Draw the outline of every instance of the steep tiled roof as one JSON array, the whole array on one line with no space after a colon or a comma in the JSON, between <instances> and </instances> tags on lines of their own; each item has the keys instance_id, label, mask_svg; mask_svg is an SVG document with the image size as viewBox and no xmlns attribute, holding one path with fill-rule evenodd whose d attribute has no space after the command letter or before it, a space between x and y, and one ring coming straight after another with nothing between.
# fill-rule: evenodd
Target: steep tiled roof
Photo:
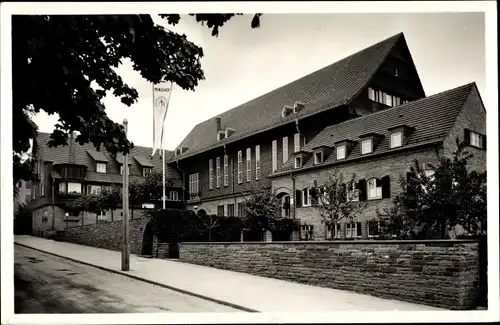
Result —
<instances>
[{"instance_id":1,"label":"steep tiled roof","mask_svg":"<svg viewBox=\"0 0 500 325\"><path fill-rule=\"evenodd\" d=\"M403 147L407 147L442 141L451 128L470 93L474 84L472 83L402 105L370 114L366 116L350 120L334 125L325 128L302 149L308 152L313 152L313 148L321 146L335 147L336 142L347 140L355 141L356 143L346 160L342 158L342 162L352 160L360 157L360 136L372 132L383 136L373 153L362 155L367 157L396 150L389 148L389 128L405 125L414 128ZM275 174L293 169L293 158L286 163ZM318 166L335 162L336 158L333 152L324 162ZM312 167L314 162L311 156L301 169Z\"/></svg>"},{"instance_id":2,"label":"steep tiled roof","mask_svg":"<svg viewBox=\"0 0 500 325\"><path fill-rule=\"evenodd\" d=\"M154 166L151 161L151 159L148 159L144 157L140 156L134 156L134 157L141 166L146 167L154 167Z\"/></svg>"},{"instance_id":3,"label":"steep tiled roof","mask_svg":"<svg viewBox=\"0 0 500 325\"><path fill-rule=\"evenodd\" d=\"M268 129L323 110L340 106L349 103L367 84L379 68L398 41L404 37L402 32L345 58L335 63L292 82L219 115L222 129L232 128L236 131L228 138L220 141L216 141L216 124L213 118L196 125L179 146L183 146L189 148L186 152L176 157L181 159L212 148ZM281 113L284 105L293 106L296 101L301 102L306 105L296 114L291 114L283 119Z\"/></svg>"},{"instance_id":4,"label":"steep tiled roof","mask_svg":"<svg viewBox=\"0 0 500 325\"><path fill-rule=\"evenodd\" d=\"M120 173L120 163L109 153L103 149L98 152L91 143L80 145L73 140L75 149L75 164L83 165L87 166L86 177L87 181L104 182L111 182L122 183L122 177ZM140 157L139 160L149 161L155 171L162 172L162 161L158 153L151 159L152 148L148 147L135 146L131 151L129 155L130 171L130 182L142 178L142 166L133 158ZM51 134L39 132L36 140L38 148L36 156L41 158L45 161L53 162L53 164L60 164L69 163L69 146L61 146L49 148L47 144ZM97 173L94 159L89 152L97 152L106 158L108 161L106 168L106 173ZM177 171L172 167L166 165L166 179L172 179L175 186L182 186L181 180ZM175 153L171 151L166 151L166 161L170 160ZM54 178L60 178L56 171L53 171Z\"/></svg>"},{"instance_id":5,"label":"steep tiled roof","mask_svg":"<svg viewBox=\"0 0 500 325\"><path fill-rule=\"evenodd\" d=\"M108 160L104 155L102 152L95 150L87 150L87 151L92 158L97 162L108 162Z\"/></svg>"}]
</instances>

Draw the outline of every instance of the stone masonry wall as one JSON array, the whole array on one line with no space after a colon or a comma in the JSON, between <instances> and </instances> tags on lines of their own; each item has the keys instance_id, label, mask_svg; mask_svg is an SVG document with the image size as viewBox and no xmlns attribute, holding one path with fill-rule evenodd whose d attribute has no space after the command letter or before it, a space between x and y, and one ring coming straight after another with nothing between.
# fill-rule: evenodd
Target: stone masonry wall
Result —
<instances>
[{"instance_id":1,"label":"stone masonry wall","mask_svg":"<svg viewBox=\"0 0 500 325\"><path fill-rule=\"evenodd\" d=\"M473 309L478 291L479 264L478 243L473 241L362 241L324 242L234 243L180 243L180 261L185 262L291 281L343 290L348 290L380 297L405 301L452 309Z\"/></svg>"},{"instance_id":2,"label":"stone masonry wall","mask_svg":"<svg viewBox=\"0 0 500 325\"><path fill-rule=\"evenodd\" d=\"M121 221L114 222L108 222L76 227L72 227L65 229L63 235L59 238L60 240L77 244L113 250L121 250L122 230L123 225ZM133 219L129 221L129 234L130 252L133 254L141 254L143 234L145 226L149 222L149 218L142 218L140 219Z\"/></svg>"}]
</instances>

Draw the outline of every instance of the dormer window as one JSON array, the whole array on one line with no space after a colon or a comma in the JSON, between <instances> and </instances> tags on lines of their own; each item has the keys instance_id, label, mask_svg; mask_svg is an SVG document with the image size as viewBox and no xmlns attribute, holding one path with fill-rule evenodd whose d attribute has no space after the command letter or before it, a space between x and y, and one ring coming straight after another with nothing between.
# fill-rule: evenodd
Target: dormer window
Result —
<instances>
[{"instance_id":1,"label":"dormer window","mask_svg":"<svg viewBox=\"0 0 500 325\"><path fill-rule=\"evenodd\" d=\"M340 145L342 146L337 146L336 151L337 160L345 159L346 157L346 146L344 145Z\"/></svg>"},{"instance_id":2,"label":"dormer window","mask_svg":"<svg viewBox=\"0 0 500 325\"><path fill-rule=\"evenodd\" d=\"M97 164L96 162L96 171L99 173L106 173L106 165L107 164L103 163L98 162Z\"/></svg>"},{"instance_id":3,"label":"dormer window","mask_svg":"<svg viewBox=\"0 0 500 325\"><path fill-rule=\"evenodd\" d=\"M365 139L367 140L363 140L361 144L361 153L363 154L367 154L372 152L373 150L373 144L372 139Z\"/></svg>"},{"instance_id":4,"label":"dormer window","mask_svg":"<svg viewBox=\"0 0 500 325\"><path fill-rule=\"evenodd\" d=\"M144 168L143 169L143 176L146 177L152 173L152 168L148 167Z\"/></svg>"},{"instance_id":5,"label":"dormer window","mask_svg":"<svg viewBox=\"0 0 500 325\"><path fill-rule=\"evenodd\" d=\"M294 168L300 168L302 167L303 159L302 161L302 156L297 156L296 158L295 156Z\"/></svg>"},{"instance_id":6,"label":"dormer window","mask_svg":"<svg viewBox=\"0 0 500 325\"><path fill-rule=\"evenodd\" d=\"M290 106L286 105L285 104L282 110L282 117L285 117L289 115L294 112L294 108Z\"/></svg>"},{"instance_id":7,"label":"dormer window","mask_svg":"<svg viewBox=\"0 0 500 325\"><path fill-rule=\"evenodd\" d=\"M323 163L323 151L318 151L314 153L314 164L317 165Z\"/></svg>"},{"instance_id":8,"label":"dormer window","mask_svg":"<svg viewBox=\"0 0 500 325\"><path fill-rule=\"evenodd\" d=\"M226 133L227 135L226 131L220 130L222 131L218 131L217 136L217 141L220 141L226 138Z\"/></svg>"},{"instance_id":9,"label":"dormer window","mask_svg":"<svg viewBox=\"0 0 500 325\"><path fill-rule=\"evenodd\" d=\"M301 102L297 102L299 101L295 102L293 109L294 114L295 114L302 110L305 106L306 105Z\"/></svg>"},{"instance_id":10,"label":"dormer window","mask_svg":"<svg viewBox=\"0 0 500 325\"><path fill-rule=\"evenodd\" d=\"M394 148L402 146L402 132L398 131L400 132L394 132L391 134L390 141L390 147L393 148Z\"/></svg>"}]
</instances>

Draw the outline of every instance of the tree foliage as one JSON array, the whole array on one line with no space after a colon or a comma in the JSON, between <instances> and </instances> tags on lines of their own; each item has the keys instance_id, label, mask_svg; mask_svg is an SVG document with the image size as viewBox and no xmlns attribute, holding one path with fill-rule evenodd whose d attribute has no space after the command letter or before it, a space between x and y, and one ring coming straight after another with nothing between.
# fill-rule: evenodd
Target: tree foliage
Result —
<instances>
[{"instance_id":1,"label":"tree foliage","mask_svg":"<svg viewBox=\"0 0 500 325\"><path fill-rule=\"evenodd\" d=\"M245 209L244 224L245 228L256 231L269 230L273 229L277 226L278 220L283 219L281 212L282 206L281 202L277 197L275 191L273 191L271 187L263 187L259 188L252 188L249 196L245 201Z\"/></svg>"},{"instance_id":2,"label":"tree foliage","mask_svg":"<svg viewBox=\"0 0 500 325\"><path fill-rule=\"evenodd\" d=\"M105 95L111 94L119 98L124 105L129 106L138 100L138 91L126 83L114 70L126 60L131 60L134 69L148 82L172 81L184 90L193 90L204 77L200 60L203 56L202 48L191 42L186 37L155 23L150 15L13 15L12 20L12 56L13 124L14 183L21 179L30 180L34 177L29 162L21 162L21 155L30 148L29 140L36 136L37 127L31 119L31 115L44 111L50 115L57 113L59 120L50 138L49 146L66 145L70 131L78 131L76 141L81 144L92 143L98 149L103 145L110 153L127 152L133 145L125 136L124 127L109 119L102 101ZM235 14L193 14L196 20L207 25L217 37L219 30ZM161 14L168 24L176 25L182 17L174 14ZM260 14L256 14L251 23L251 27L258 27Z\"/></svg>"},{"instance_id":3,"label":"tree foliage","mask_svg":"<svg viewBox=\"0 0 500 325\"><path fill-rule=\"evenodd\" d=\"M116 210L120 206L122 205L122 195L121 188L117 186L111 186L109 187L105 187L97 194L91 194L80 197L76 199L70 204L70 208L80 211L84 211L92 213L97 213L100 211Z\"/></svg>"},{"instance_id":4,"label":"tree foliage","mask_svg":"<svg viewBox=\"0 0 500 325\"><path fill-rule=\"evenodd\" d=\"M328 178L324 184L320 186L315 185L311 191L311 197L312 205L318 210L321 217L321 221L328 226L332 226L344 220L352 220L360 214L366 206L366 203L360 202L357 200L358 194L356 190L348 194L348 189L354 189L355 179L354 173L346 183L342 174L335 171L329 173Z\"/></svg>"},{"instance_id":5,"label":"tree foliage","mask_svg":"<svg viewBox=\"0 0 500 325\"><path fill-rule=\"evenodd\" d=\"M394 200L392 208L377 212L383 226L383 232L387 234L393 234L402 239L430 239L435 238L444 239L455 235L454 231L459 227L463 229L470 235L486 234L487 219L486 184L486 173L468 169L468 162L474 156L466 150L466 145L457 139L457 148L453 153L452 159L437 153L438 164L436 166L429 164L428 167L432 172L427 175L420 162L416 159L407 176L401 175L400 182L403 191Z\"/></svg>"},{"instance_id":6,"label":"tree foliage","mask_svg":"<svg viewBox=\"0 0 500 325\"><path fill-rule=\"evenodd\" d=\"M129 194L131 202L134 203L153 201L158 201L162 200L163 192L163 177L162 173L153 170L150 174L146 175L144 179L137 181L132 182L129 186ZM167 194L169 189L173 186L172 180L167 178L165 181L165 189Z\"/></svg>"}]
</instances>

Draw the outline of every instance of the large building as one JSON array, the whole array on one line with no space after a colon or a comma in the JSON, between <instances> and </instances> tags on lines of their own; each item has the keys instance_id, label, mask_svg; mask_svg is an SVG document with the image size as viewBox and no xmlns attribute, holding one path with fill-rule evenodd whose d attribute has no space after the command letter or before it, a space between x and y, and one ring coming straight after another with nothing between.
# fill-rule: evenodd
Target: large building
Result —
<instances>
[{"instance_id":1,"label":"large building","mask_svg":"<svg viewBox=\"0 0 500 325\"><path fill-rule=\"evenodd\" d=\"M443 153L451 154L456 136L469 139L475 151L474 167L485 169L485 111L475 84L466 85L434 96L426 97L404 36L400 33L354 54L333 64L196 125L175 151L169 165L183 171L182 179L188 190L186 194L188 208L203 209L209 213L224 215L243 215L243 203L252 188L272 186L283 200L289 202L290 209L284 210L283 214L300 219L304 229L312 230L315 238L325 238L327 233L317 210L310 206L309 187L327 180L329 171L336 170L346 174L355 173L360 181L356 185L361 200L370 200L364 216L350 225L336 225L335 236L366 238L377 231L368 227L368 221L374 218L375 208L387 206L398 192L398 175L408 171L414 158L430 163L435 159L434 148L439 145Z\"/></svg>"},{"instance_id":2,"label":"large building","mask_svg":"<svg viewBox=\"0 0 500 325\"><path fill-rule=\"evenodd\" d=\"M323 239L333 233L334 237L368 238L377 233L377 225L371 222L377 208L388 207L400 190L398 179L407 172L416 158L425 164L435 162L435 149L448 156L455 148L456 137L469 142L474 155L471 167L484 171L486 139L485 110L475 83L469 84L432 96L426 96L404 36L400 33L306 76L196 125L174 151L168 153L167 178L174 180L170 199L184 200L189 209L204 210L210 214L244 216L244 200L254 188L272 187L284 204L283 215L300 220L303 230L313 234L314 239ZM80 146L71 140L69 146L53 148L47 146L48 134L40 133L36 142L37 169L42 181L33 187L33 200L29 206L34 209L34 230L63 229L68 226L93 223L114 217L107 215L98 216L84 213L78 216L65 216L64 204L65 200L97 191L103 186L121 183L122 157L96 151L91 144ZM310 188L325 182L333 170L347 177L356 174L356 182L351 194L361 201L367 201L367 207L359 218L347 224L334 225L328 232L316 208L311 206ZM138 180L151 168L161 170L161 161L158 156L150 157L151 148L135 147L130 154L130 181ZM120 219L121 211L115 211L114 218Z\"/></svg>"},{"instance_id":3,"label":"large building","mask_svg":"<svg viewBox=\"0 0 500 325\"><path fill-rule=\"evenodd\" d=\"M123 213L121 208L114 211L103 211L98 214L79 212L76 216L74 211L67 208L67 203L81 196L99 192L102 188L114 185L122 186L123 182L122 166L124 160L121 154L113 155L102 149L97 151L91 143L83 145L78 144L73 136L69 138L67 146L50 147L48 143L50 134L44 133L39 133L34 142L33 152L34 158L34 167L41 181L33 185L31 193L32 197L27 207L33 211L33 233L37 235L45 235L53 231L58 231L71 227L115 220L121 220ZM129 154L129 182L142 181L151 170L162 172L162 161L158 153L151 157L152 148L135 146ZM166 177L170 182L166 194L167 200L178 201L183 200L182 182L175 168L167 168ZM129 215L141 216L143 205L131 206ZM173 151L166 151L165 158L169 159L173 155Z\"/></svg>"}]
</instances>

